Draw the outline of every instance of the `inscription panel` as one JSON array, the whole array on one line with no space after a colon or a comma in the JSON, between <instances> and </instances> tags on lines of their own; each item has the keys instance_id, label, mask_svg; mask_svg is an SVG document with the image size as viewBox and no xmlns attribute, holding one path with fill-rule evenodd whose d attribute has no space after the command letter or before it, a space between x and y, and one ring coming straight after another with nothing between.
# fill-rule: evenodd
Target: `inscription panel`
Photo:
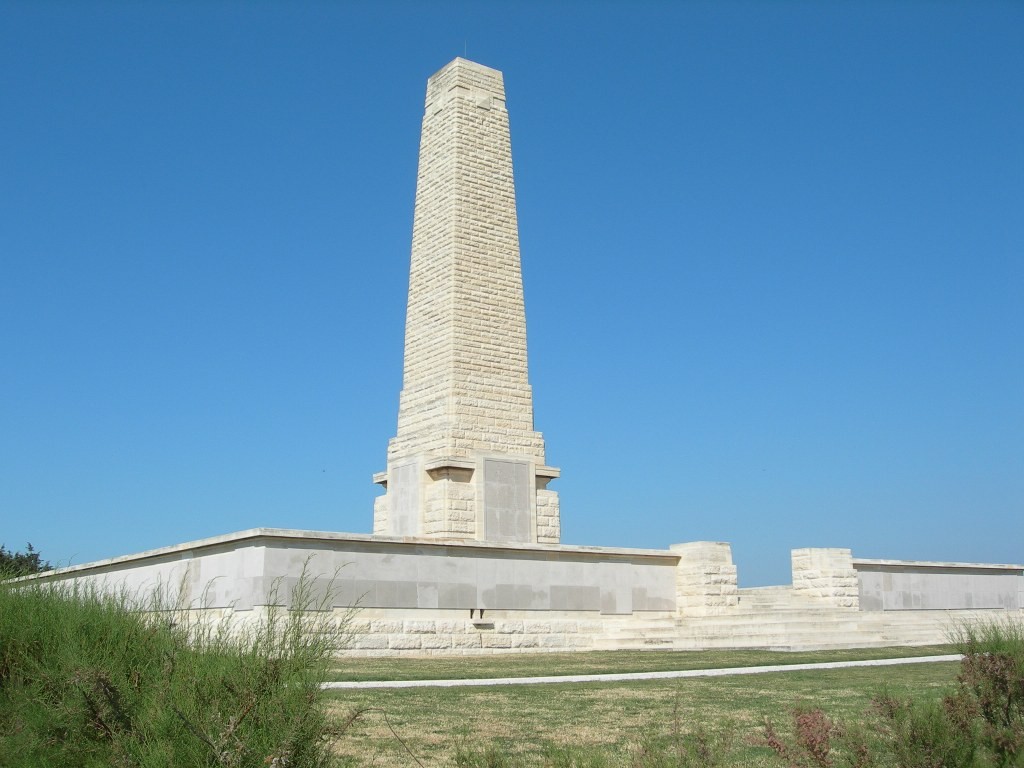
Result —
<instances>
[{"instance_id":1,"label":"inscription panel","mask_svg":"<svg viewBox=\"0 0 1024 768\"><path fill-rule=\"evenodd\" d=\"M392 467L390 482L390 495L392 499L391 513L389 517L390 533L397 536L416 536L419 532L419 478L418 465L413 463Z\"/></svg>"},{"instance_id":2,"label":"inscription panel","mask_svg":"<svg viewBox=\"0 0 1024 768\"><path fill-rule=\"evenodd\" d=\"M492 459L484 459L484 540L499 542L531 542L531 483L529 463Z\"/></svg>"},{"instance_id":3,"label":"inscription panel","mask_svg":"<svg viewBox=\"0 0 1024 768\"><path fill-rule=\"evenodd\" d=\"M1021 599L1021 588L1024 584L1024 578L1019 571L992 571L979 567L973 571L969 568L939 568L917 569L912 566L857 566L861 606L863 610L877 611L995 609L1019 610L1024 604Z\"/></svg>"}]
</instances>

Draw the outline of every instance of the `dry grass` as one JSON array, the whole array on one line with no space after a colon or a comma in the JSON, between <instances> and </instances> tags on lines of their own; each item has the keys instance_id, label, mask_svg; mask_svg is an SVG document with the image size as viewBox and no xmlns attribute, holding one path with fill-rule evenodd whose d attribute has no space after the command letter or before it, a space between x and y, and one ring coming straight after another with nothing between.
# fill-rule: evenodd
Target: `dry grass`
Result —
<instances>
[{"instance_id":1,"label":"dry grass","mask_svg":"<svg viewBox=\"0 0 1024 768\"><path fill-rule=\"evenodd\" d=\"M751 650L667 651L660 650L506 654L475 656L397 658L393 657L340 659L331 673L331 679L343 681L456 679L663 671L859 660L948 654L956 651L952 645L854 649L798 652Z\"/></svg>"},{"instance_id":2,"label":"dry grass","mask_svg":"<svg viewBox=\"0 0 1024 768\"><path fill-rule=\"evenodd\" d=\"M460 748L482 753L489 745L530 765L552 764L551 756L568 747L582 754L601 755L590 764L624 765L642 744L670 740L674 732L691 733L702 728L713 734L736 733L729 765L770 765L768 749L748 743L766 717L787 726L793 706L819 706L831 715L857 719L869 707L872 696L885 688L893 694L938 697L951 686L959 666L955 663L931 663L887 668L861 668L732 677L604 684L574 684L506 687L338 691L332 698L332 710L340 720L353 708L369 709L338 744L339 753L349 758L353 765L406 766L416 763L392 732L392 727L423 766L454 765L454 756Z\"/></svg>"}]
</instances>

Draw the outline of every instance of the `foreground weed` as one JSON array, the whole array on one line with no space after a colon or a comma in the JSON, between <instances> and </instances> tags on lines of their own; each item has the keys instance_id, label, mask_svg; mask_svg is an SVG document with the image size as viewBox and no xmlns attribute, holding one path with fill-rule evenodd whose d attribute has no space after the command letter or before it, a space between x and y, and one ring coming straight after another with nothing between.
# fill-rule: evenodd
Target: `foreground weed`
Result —
<instances>
[{"instance_id":1,"label":"foreground weed","mask_svg":"<svg viewBox=\"0 0 1024 768\"><path fill-rule=\"evenodd\" d=\"M832 720L819 709L794 712L792 736L783 733L766 719L762 739L782 763L795 767L833 768L840 761L855 768L893 764L901 768L1001 768L1024 765L1024 626L1019 621L1007 620L978 625L957 627L952 638L963 656L954 688L940 700L900 697L885 693L875 696L872 709L864 718L873 731L862 725L846 725Z\"/></svg>"},{"instance_id":2,"label":"foreground weed","mask_svg":"<svg viewBox=\"0 0 1024 768\"><path fill-rule=\"evenodd\" d=\"M677 691L673 699L670 734L666 737L648 736L632 749L629 762L630 768L715 768L726 763L732 755L735 730L730 722L721 722L717 732L710 731L704 723L698 723L688 729L684 723L681 694Z\"/></svg>"},{"instance_id":3,"label":"foreground weed","mask_svg":"<svg viewBox=\"0 0 1024 768\"><path fill-rule=\"evenodd\" d=\"M992 754L997 766L1024 765L1024 623L1007 620L978 626L961 626L954 632L954 639L964 658L957 681L957 692L946 701L947 719L964 730L971 721L979 722L978 740L983 748Z\"/></svg>"},{"instance_id":4,"label":"foreground weed","mask_svg":"<svg viewBox=\"0 0 1024 768\"><path fill-rule=\"evenodd\" d=\"M542 765L546 768L614 768L615 764L606 751L592 746L567 746L561 745L549 747L544 753Z\"/></svg>"},{"instance_id":5,"label":"foreground weed","mask_svg":"<svg viewBox=\"0 0 1024 768\"><path fill-rule=\"evenodd\" d=\"M461 744L456 747L454 758L454 763L457 768L514 768L522 763L513 762L513 758L504 750L492 744L480 750Z\"/></svg>"},{"instance_id":6,"label":"foreground weed","mask_svg":"<svg viewBox=\"0 0 1024 768\"><path fill-rule=\"evenodd\" d=\"M778 731L770 719L766 719L764 725L764 743L773 750L777 757L790 766L813 768L833 768L835 761L833 748L839 737L843 735L843 729L819 709L794 709L793 714L793 739L787 739Z\"/></svg>"},{"instance_id":7,"label":"foreground weed","mask_svg":"<svg viewBox=\"0 0 1024 768\"><path fill-rule=\"evenodd\" d=\"M151 605L146 613L134 609L138 602L125 595L112 596L78 585L0 585L0 764L7 766L137 766L144 768L183 766L323 768L333 763L330 741L343 729L328 722L320 688L337 645L344 640L345 622L338 623L329 611L330 588L305 572L291 591L288 610L273 592L264 620L236 626L205 621L202 612Z\"/></svg>"},{"instance_id":8,"label":"foreground weed","mask_svg":"<svg viewBox=\"0 0 1024 768\"><path fill-rule=\"evenodd\" d=\"M963 730L949 720L942 704L934 702L915 702L911 700L901 701L882 695L876 702L876 708L882 716L887 750L900 768L967 768L978 765L984 766L992 764L979 758L976 734Z\"/></svg>"},{"instance_id":9,"label":"foreground weed","mask_svg":"<svg viewBox=\"0 0 1024 768\"><path fill-rule=\"evenodd\" d=\"M590 745L552 745L543 750L540 756L529 757L512 754L506 749L495 744L490 744L482 748L469 747L464 741L457 745L453 759L456 768L614 768L624 765L608 754L606 750Z\"/></svg>"}]
</instances>

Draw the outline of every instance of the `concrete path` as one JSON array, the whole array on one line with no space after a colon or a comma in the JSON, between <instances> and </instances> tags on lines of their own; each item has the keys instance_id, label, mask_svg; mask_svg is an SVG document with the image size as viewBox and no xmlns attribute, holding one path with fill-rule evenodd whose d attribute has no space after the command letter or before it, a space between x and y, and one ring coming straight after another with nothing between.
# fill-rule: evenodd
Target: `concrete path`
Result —
<instances>
[{"instance_id":1,"label":"concrete path","mask_svg":"<svg viewBox=\"0 0 1024 768\"><path fill-rule=\"evenodd\" d=\"M344 681L323 683L323 689L385 688L450 687L548 684L653 680L759 674L766 673L897 665L961 660L962 656L958 654L946 655L851 661L740 667L694 670L571 675L531 677L429 680L369 681Z\"/></svg>"}]
</instances>

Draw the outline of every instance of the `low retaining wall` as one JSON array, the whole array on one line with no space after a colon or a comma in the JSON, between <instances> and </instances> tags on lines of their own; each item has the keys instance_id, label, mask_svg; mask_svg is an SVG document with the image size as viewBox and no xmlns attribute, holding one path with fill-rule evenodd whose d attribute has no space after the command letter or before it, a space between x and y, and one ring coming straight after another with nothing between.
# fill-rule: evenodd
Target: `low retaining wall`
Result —
<instances>
[{"instance_id":1,"label":"low retaining wall","mask_svg":"<svg viewBox=\"0 0 1024 768\"><path fill-rule=\"evenodd\" d=\"M554 545L492 545L274 529L255 529L128 556L57 570L36 578L41 581L70 580L127 590L144 601L156 591L175 605L243 610L267 604L274 589L281 604L290 605L290 595L304 570L324 589L330 581L332 593L331 607L359 606L364 609L582 611L613 615L675 610L678 555L669 551L578 547Z\"/></svg>"},{"instance_id":2,"label":"low retaining wall","mask_svg":"<svg viewBox=\"0 0 1024 768\"><path fill-rule=\"evenodd\" d=\"M531 544L489 544L276 529L256 529L27 577L26 582L69 582L129 594L143 610L189 609L197 620L243 627L266 616L268 605L292 606L304 573L310 601L348 624L347 655L446 655L604 648L769 648L787 649L943 643L950 623L984 621L1007 615L1024 616L1024 566L868 560L853 559L849 549L794 549L792 586L740 591L728 543L696 542L673 545L669 551Z\"/></svg>"},{"instance_id":3,"label":"low retaining wall","mask_svg":"<svg viewBox=\"0 0 1024 768\"><path fill-rule=\"evenodd\" d=\"M992 609L1024 610L1024 566L914 561L853 559L852 564L858 579L860 607L864 611L948 610Z\"/></svg>"},{"instance_id":4,"label":"low retaining wall","mask_svg":"<svg viewBox=\"0 0 1024 768\"><path fill-rule=\"evenodd\" d=\"M291 605L303 571L314 601L345 619L351 606L359 608L349 625L353 653L484 653L517 650L566 650L594 647L594 639L633 617L669 618L676 614L680 554L668 551L546 545L498 545L276 529L256 529L54 571L33 580L47 582L73 581L105 590L126 592L143 608L188 608L213 621L230 620L240 627L262 617L267 604Z\"/></svg>"}]
</instances>

